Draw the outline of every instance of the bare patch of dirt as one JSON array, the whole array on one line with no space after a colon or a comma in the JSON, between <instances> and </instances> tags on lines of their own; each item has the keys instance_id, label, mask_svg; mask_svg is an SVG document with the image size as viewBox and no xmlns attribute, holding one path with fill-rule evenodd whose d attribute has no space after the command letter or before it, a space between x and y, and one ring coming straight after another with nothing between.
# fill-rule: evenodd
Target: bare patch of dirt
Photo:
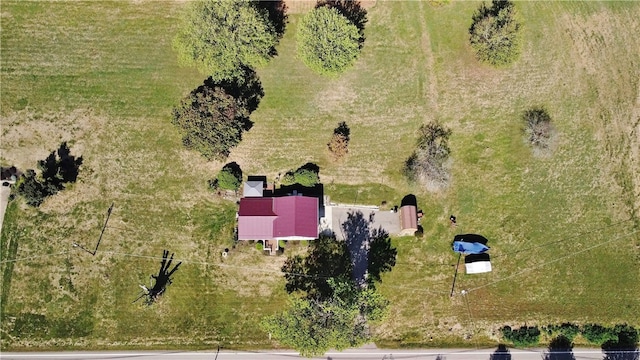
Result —
<instances>
[{"instance_id":1,"label":"bare patch of dirt","mask_svg":"<svg viewBox=\"0 0 640 360\"><path fill-rule=\"evenodd\" d=\"M0 117L1 133L0 150L3 162L11 163L22 169L36 168L38 160L44 159L52 150L57 149L61 142L66 141L71 144L72 154L82 154L88 144L99 136L103 125L107 122L105 118L97 116L90 111L81 109L66 113L49 113L41 114L24 110Z\"/></svg>"}]
</instances>

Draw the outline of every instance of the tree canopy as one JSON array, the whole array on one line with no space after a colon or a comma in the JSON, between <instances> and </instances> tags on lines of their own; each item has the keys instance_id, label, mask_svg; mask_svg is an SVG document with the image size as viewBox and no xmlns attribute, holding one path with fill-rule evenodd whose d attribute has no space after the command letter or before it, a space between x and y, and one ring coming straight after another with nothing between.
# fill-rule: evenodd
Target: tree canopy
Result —
<instances>
[{"instance_id":1,"label":"tree canopy","mask_svg":"<svg viewBox=\"0 0 640 360\"><path fill-rule=\"evenodd\" d=\"M332 76L338 75L353 65L359 55L362 39L358 27L341 14L336 7L321 6L310 11L301 19L297 32L297 52L302 61L310 68L320 74Z\"/></svg>"},{"instance_id":2,"label":"tree canopy","mask_svg":"<svg viewBox=\"0 0 640 360\"><path fill-rule=\"evenodd\" d=\"M348 279L351 274L352 266L349 251L344 241L337 241L335 237L323 235L318 240L311 242L309 254L305 257L297 255L288 258L282 268L286 282L285 287L288 293L299 291L305 293L309 299L324 299L332 297L332 289L328 281L331 278L339 278Z\"/></svg>"},{"instance_id":3,"label":"tree canopy","mask_svg":"<svg viewBox=\"0 0 640 360\"><path fill-rule=\"evenodd\" d=\"M276 53L275 47L284 29L284 22L286 18L285 14L275 15L278 10L284 11L284 6L280 9L273 6L261 6L259 2L244 0L204 0L192 2L188 8L173 43L181 63L187 65L194 65L202 72L217 80L234 78L240 75L241 67L246 66L255 67L265 65ZM274 24L274 20L283 22Z\"/></svg>"},{"instance_id":4,"label":"tree canopy","mask_svg":"<svg viewBox=\"0 0 640 360\"><path fill-rule=\"evenodd\" d=\"M520 53L520 30L521 26L519 22L516 18L516 11L513 2L506 0L493 0L490 8L483 2L473 17L473 22L469 30L470 36L470 42L476 53L477 58L481 61L496 66L506 65L511 63L517 59Z\"/></svg>"},{"instance_id":5,"label":"tree canopy","mask_svg":"<svg viewBox=\"0 0 640 360\"><path fill-rule=\"evenodd\" d=\"M205 80L204 84L192 91L173 111L172 123L180 128L183 133L183 144L189 149L193 149L198 151L209 160L226 158L229 154L231 149L241 141L243 132L248 130L253 126L249 118L250 113L255 110L263 94L261 85L254 71L248 68L244 68L244 74L241 78L230 81L216 81L212 78Z\"/></svg>"},{"instance_id":6,"label":"tree canopy","mask_svg":"<svg viewBox=\"0 0 640 360\"><path fill-rule=\"evenodd\" d=\"M262 323L263 328L283 344L294 348L299 351L301 355L309 357L321 355L331 348L342 350L346 348L361 346L369 340L367 321L380 321L384 316L389 302L373 289L360 289L352 281L329 279L328 282L332 295L324 300L293 298L289 309L282 313L265 318Z\"/></svg>"}]
</instances>

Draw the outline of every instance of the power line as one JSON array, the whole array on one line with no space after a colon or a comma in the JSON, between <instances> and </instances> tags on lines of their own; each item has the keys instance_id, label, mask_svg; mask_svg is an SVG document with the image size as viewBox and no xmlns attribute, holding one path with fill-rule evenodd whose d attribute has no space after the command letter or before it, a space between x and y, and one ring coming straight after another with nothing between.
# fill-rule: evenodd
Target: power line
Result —
<instances>
[{"instance_id":1,"label":"power line","mask_svg":"<svg viewBox=\"0 0 640 360\"><path fill-rule=\"evenodd\" d=\"M481 289L526 273L539 268L565 259L588 251L606 244L617 241L640 232L640 230L636 230L636 231L620 236L611 240L606 241L592 246L572 253L568 255L546 262L524 270L495 281L488 283L484 285L473 288L466 290L469 292Z\"/></svg>"},{"instance_id":2,"label":"power line","mask_svg":"<svg viewBox=\"0 0 640 360\"><path fill-rule=\"evenodd\" d=\"M619 225L626 222L634 220L632 216L631 218L627 219L598 228L591 230L586 230L569 237L564 237L560 239L522 249L519 249L515 251L508 253L492 256L493 259L501 257L510 256L514 255L518 253L523 252L542 247L575 239L584 236L585 234L603 230L612 227Z\"/></svg>"}]
</instances>

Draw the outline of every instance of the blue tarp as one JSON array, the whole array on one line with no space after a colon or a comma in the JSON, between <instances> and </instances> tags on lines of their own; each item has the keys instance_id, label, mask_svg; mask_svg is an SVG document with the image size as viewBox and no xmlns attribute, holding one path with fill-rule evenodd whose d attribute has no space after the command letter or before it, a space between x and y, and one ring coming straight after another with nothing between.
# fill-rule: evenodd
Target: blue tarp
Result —
<instances>
[{"instance_id":1,"label":"blue tarp","mask_svg":"<svg viewBox=\"0 0 640 360\"><path fill-rule=\"evenodd\" d=\"M486 252L490 248L485 245L481 243L477 242L473 242L453 241L453 251L466 254L480 254Z\"/></svg>"}]
</instances>

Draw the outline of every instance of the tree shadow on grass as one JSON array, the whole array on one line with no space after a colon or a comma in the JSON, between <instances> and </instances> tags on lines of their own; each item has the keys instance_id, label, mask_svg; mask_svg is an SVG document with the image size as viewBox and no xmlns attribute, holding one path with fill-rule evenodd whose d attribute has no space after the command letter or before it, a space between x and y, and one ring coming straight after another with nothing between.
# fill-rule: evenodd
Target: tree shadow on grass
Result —
<instances>
[{"instance_id":1,"label":"tree shadow on grass","mask_svg":"<svg viewBox=\"0 0 640 360\"><path fill-rule=\"evenodd\" d=\"M337 9L339 13L349 20L353 24L357 27L359 34L358 44L361 50L366 39L364 33L365 26L368 20L367 17L367 11L361 7L360 1L356 0L318 0L315 8L324 7L333 8Z\"/></svg>"},{"instance_id":2,"label":"tree shadow on grass","mask_svg":"<svg viewBox=\"0 0 640 360\"><path fill-rule=\"evenodd\" d=\"M259 9L263 9L268 12L269 20L273 25L279 38L281 38L285 31L288 20L287 10L287 6L285 2L281 0L261 0L256 3L256 5ZM274 47L272 55L277 55L277 52Z\"/></svg>"},{"instance_id":3,"label":"tree shadow on grass","mask_svg":"<svg viewBox=\"0 0 640 360\"><path fill-rule=\"evenodd\" d=\"M490 355L490 360L512 360L512 356L511 356L510 352L504 344L499 344L498 347L494 353Z\"/></svg>"},{"instance_id":4,"label":"tree shadow on grass","mask_svg":"<svg viewBox=\"0 0 640 360\"><path fill-rule=\"evenodd\" d=\"M349 256L349 251L346 246L345 242L336 240L335 236L321 236L319 239L310 243L309 254L305 257L298 255L290 256L285 262L282 268L286 282L285 288L288 293L299 291L306 293L307 298L320 300L331 298L333 291L327 280L330 278L341 278L348 277L351 272L351 262Z\"/></svg>"},{"instance_id":5,"label":"tree shadow on grass","mask_svg":"<svg viewBox=\"0 0 640 360\"><path fill-rule=\"evenodd\" d=\"M360 286L364 285L366 279L368 264L368 255L371 236L369 224L373 221L373 213L370 214L369 219L365 219L361 211L355 211L347 213L347 220L340 225L342 229L345 241L351 257L352 271L352 279Z\"/></svg>"},{"instance_id":6,"label":"tree shadow on grass","mask_svg":"<svg viewBox=\"0 0 640 360\"><path fill-rule=\"evenodd\" d=\"M573 342L565 336L561 334L554 338L550 343L548 349L543 358L545 360L575 360L575 357L572 351L573 347Z\"/></svg>"},{"instance_id":7,"label":"tree shadow on grass","mask_svg":"<svg viewBox=\"0 0 640 360\"><path fill-rule=\"evenodd\" d=\"M367 22L367 11L361 7L360 1L354 0L319 0L316 5L316 8L323 7L334 8L338 10L338 12L346 18L357 27L361 36L360 41L359 40L361 47L365 39L364 36L364 29Z\"/></svg>"},{"instance_id":8,"label":"tree shadow on grass","mask_svg":"<svg viewBox=\"0 0 640 360\"><path fill-rule=\"evenodd\" d=\"M632 326L624 324L622 325L617 325L613 328L617 335L617 340L609 340L602 345L602 349L605 354L603 360L640 360L640 351L637 346L640 338L640 332Z\"/></svg>"},{"instance_id":9,"label":"tree shadow on grass","mask_svg":"<svg viewBox=\"0 0 640 360\"><path fill-rule=\"evenodd\" d=\"M382 228L372 229L370 225L373 223L375 214L372 211L367 220L361 211L352 211L347 214L347 220L341 224L344 238L351 257L352 271L352 278L360 287L366 283L372 285L376 282L381 281L381 274L392 269L396 262L397 250L391 246L391 241L388 232Z\"/></svg>"},{"instance_id":10,"label":"tree shadow on grass","mask_svg":"<svg viewBox=\"0 0 640 360\"><path fill-rule=\"evenodd\" d=\"M336 135L341 136L345 138L347 142L350 140L350 129L348 125L344 121L339 123L337 127L334 129L333 134Z\"/></svg>"}]
</instances>

